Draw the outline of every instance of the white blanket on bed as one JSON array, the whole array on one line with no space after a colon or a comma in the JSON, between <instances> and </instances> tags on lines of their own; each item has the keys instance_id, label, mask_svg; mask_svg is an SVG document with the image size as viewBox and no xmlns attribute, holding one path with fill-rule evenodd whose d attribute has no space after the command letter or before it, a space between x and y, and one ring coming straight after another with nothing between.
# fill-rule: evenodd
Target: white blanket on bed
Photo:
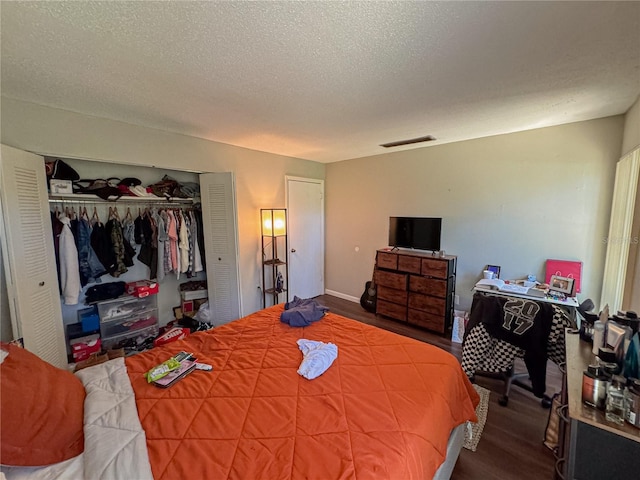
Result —
<instances>
[{"instance_id":1,"label":"white blanket on bed","mask_svg":"<svg viewBox=\"0 0 640 480\"><path fill-rule=\"evenodd\" d=\"M85 447L83 454L61 463L45 467L1 467L8 480L88 479L95 480L134 479L138 480L153 479L146 444L146 437L139 420L134 396L123 357L79 371L77 375L85 386L86 394L84 409L84 425Z\"/></svg>"}]
</instances>

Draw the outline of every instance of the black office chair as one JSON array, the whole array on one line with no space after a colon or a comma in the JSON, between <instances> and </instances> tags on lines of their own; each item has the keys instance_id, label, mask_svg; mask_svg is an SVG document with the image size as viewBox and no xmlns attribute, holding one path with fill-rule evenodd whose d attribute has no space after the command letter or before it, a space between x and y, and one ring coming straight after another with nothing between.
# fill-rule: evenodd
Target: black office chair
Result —
<instances>
[{"instance_id":1,"label":"black office chair","mask_svg":"<svg viewBox=\"0 0 640 480\"><path fill-rule=\"evenodd\" d=\"M504 382L503 395L497 402L502 406L507 406L511 387L515 385L531 392L533 391L529 378L529 372L516 372L514 368L515 358L523 357L525 351L505 341L492 338L482 323L478 323L466 337L463 346L461 363L463 370L473 382L475 376L481 376L499 379ZM547 344L547 351L548 359L557 364L563 363L565 359L565 352L564 331L566 327L575 328L574 322L565 313L563 309L554 306L554 314L553 321ZM542 407L549 408L553 399L544 393L541 400Z\"/></svg>"}]
</instances>

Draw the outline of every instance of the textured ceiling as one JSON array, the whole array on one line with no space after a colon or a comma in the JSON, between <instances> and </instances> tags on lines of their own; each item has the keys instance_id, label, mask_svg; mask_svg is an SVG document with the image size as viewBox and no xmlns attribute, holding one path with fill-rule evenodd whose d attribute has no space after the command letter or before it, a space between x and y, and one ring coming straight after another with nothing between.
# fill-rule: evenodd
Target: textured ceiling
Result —
<instances>
[{"instance_id":1,"label":"textured ceiling","mask_svg":"<svg viewBox=\"0 0 640 480\"><path fill-rule=\"evenodd\" d=\"M3 96L283 155L328 162L388 152L378 144L431 134L438 138L432 145L625 113L640 93L640 2L271 2L5 2L1 2L1 92Z\"/></svg>"}]
</instances>

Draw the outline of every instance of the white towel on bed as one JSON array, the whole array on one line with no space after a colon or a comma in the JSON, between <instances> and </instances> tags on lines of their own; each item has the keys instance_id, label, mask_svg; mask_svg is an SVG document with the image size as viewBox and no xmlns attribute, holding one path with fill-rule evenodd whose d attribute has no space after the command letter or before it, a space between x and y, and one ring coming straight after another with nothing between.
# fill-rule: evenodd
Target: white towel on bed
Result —
<instances>
[{"instance_id":1,"label":"white towel on bed","mask_svg":"<svg viewBox=\"0 0 640 480\"><path fill-rule=\"evenodd\" d=\"M297 342L303 354L303 359L299 367L298 372L300 375L310 380L319 376L326 371L337 357L338 350L335 344L303 339L299 339Z\"/></svg>"}]
</instances>

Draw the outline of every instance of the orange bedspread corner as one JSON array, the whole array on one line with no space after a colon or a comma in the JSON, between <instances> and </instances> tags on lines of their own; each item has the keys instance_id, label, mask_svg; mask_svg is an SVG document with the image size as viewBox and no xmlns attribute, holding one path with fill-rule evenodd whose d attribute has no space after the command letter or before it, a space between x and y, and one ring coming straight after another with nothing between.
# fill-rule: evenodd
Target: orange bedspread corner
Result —
<instances>
[{"instance_id":1,"label":"orange bedspread corner","mask_svg":"<svg viewBox=\"0 0 640 480\"><path fill-rule=\"evenodd\" d=\"M475 410L480 398L453 356L439 348L330 313L309 327L293 328L279 321L281 304L212 330L194 334L183 340L126 359L140 418L146 433L153 473L156 480L180 478L249 478L253 479L326 478L388 478L417 479L431 478L444 459L451 429L468 420L476 421ZM213 372L196 371L167 390L148 385L142 373L181 350L195 352L199 361L213 365ZM331 342L338 346L338 357L323 375L309 382L296 373L303 356L295 342L301 338Z\"/></svg>"}]
</instances>

